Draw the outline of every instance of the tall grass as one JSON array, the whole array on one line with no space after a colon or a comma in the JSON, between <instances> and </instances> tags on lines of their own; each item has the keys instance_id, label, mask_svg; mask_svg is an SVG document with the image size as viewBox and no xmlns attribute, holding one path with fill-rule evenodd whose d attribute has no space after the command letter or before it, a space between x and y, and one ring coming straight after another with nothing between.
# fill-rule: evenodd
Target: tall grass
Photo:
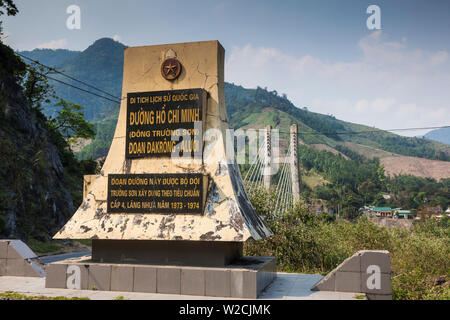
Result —
<instances>
[{"instance_id":1,"label":"tall grass","mask_svg":"<svg viewBox=\"0 0 450 320\"><path fill-rule=\"evenodd\" d=\"M430 220L415 223L411 230L394 227L389 228L376 225L369 220L361 218L354 222L342 220L335 220L329 216L312 214L305 204L298 203L292 211L274 216L266 208L270 208L271 196L260 190L250 195L252 202L274 232L274 236L263 241L247 243L245 247L245 254L250 255L277 256L279 270L286 272L317 273L325 274L331 271L344 260L359 250L386 250L390 252L391 260L393 299L450 299L450 221L447 217L440 221Z\"/></svg>"}]
</instances>

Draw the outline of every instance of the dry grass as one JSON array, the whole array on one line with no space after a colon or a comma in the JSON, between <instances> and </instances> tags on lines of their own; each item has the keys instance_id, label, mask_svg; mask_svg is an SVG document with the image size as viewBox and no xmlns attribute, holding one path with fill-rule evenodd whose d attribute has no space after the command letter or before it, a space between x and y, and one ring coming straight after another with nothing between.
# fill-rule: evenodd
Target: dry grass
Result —
<instances>
[{"instance_id":1,"label":"dry grass","mask_svg":"<svg viewBox=\"0 0 450 320\"><path fill-rule=\"evenodd\" d=\"M407 174L420 177L430 177L435 179L438 181L443 178L450 178L450 162L434 160L425 159L421 158L404 156L399 156L397 157L387 157L380 159L385 168L385 173L390 176L402 174Z\"/></svg>"},{"instance_id":2,"label":"dry grass","mask_svg":"<svg viewBox=\"0 0 450 320\"><path fill-rule=\"evenodd\" d=\"M301 179L309 188L314 189L315 187L323 185L328 183L328 181L323 178L324 177L316 173L312 170L311 170L307 172L301 172Z\"/></svg>"},{"instance_id":3,"label":"dry grass","mask_svg":"<svg viewBox=\"0 0 450 320\"><path fill-rule=\"evenodd\" d=\"M398 156L397 154L379 149L372 147L350 142L345 142L341 144L353 151L358 153L367 158L372 159L376 157L379 158L391 157Z\"/></svg>"}]
</instances>

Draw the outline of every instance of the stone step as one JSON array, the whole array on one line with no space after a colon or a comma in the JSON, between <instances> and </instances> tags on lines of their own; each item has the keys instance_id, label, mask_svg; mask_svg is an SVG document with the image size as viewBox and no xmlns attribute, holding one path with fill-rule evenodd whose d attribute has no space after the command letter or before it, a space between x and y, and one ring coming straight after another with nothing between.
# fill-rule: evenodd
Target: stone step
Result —
<instances>
[{"instance_id":1,"label":"stone step","mask_svg":"<svg viewBox=\"0 0 450 320\"><path fill-rule=\"evenodd\" d=\"M23 242L20 240L0 240L0 276L14 276L37 277L45 277L45 271L43 265L39 260L35 253Z\"/></svg>"},{"instance_id":2,"label":"stone step","mask_svg":"<svg viewBox=\"0 0 450 320\"><path fill-rule=\"evenodd\" d=\"M380 250L363 250L357 252L352 256L343 261L342 263L313 286L312 290L319 291L359 292L366 294L369 300L392 300L391 272L390 265L390 257L388 251Z\"/></svg>"}]
</instances>

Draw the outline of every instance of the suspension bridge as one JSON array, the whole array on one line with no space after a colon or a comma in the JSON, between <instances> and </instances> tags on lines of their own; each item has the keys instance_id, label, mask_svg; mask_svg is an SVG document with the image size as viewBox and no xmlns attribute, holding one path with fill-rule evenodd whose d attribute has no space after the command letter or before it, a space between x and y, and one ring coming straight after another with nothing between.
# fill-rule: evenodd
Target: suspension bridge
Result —
<instances>
[{"instance_id":1,"label":"suspension bridge","mask_svg":"<svg viewBox=\"0 0 450 320\"><path fill-rule=\"evenodd\" d=\"M295 124L290 127L290 137L284 156L281 156L279 152L274 152L272 140L271 127L266 125L264 139L261 139L257 154L243 178L247 193L251 195L261 190L265 190L269 192L272 198L269 200L271 205L270 210L273 216L290 210L300 198L299 168L298 157L298 126Z\"/></svg>"}]
</instances>

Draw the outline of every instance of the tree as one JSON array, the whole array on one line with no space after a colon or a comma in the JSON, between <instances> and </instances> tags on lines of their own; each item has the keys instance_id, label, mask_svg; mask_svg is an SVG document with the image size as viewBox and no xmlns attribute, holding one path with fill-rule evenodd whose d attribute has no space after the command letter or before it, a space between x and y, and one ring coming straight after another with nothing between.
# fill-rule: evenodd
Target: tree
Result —
<instances>
[{"instance_id":1,"label":"tree","mask_svg":"<svg viewBox=\"0 0 450 320\"><path fill-rule=\"evenodd\" d=\"M348 219L352 219L356 217L358 213L358 209L359 209L363 201L359 196L351 191L349 191L344 197L342 202L343 210L343 216Z\"/></svg>"},{"instance_id":2,"label":"tree","mask_svg":"<svg viewBox=\"0 0 450 320\"><path fill-rule=\"evenodd\" d=\"M94 125L85 120L83 112L84 107L80 105L60 99L56 106L62 108L56 112L56 116L45 120L50 128L57 130L68 143L72 142L77 138L93 138L95 135ZM24 94L33 110L42 118L44 118L41 109L42 103L51 103L53 99L58 99L52 86L48 82L47 75L54 73L54 69L46 68L37 63L33 63L27 66L27 72L22 79L22 85L24 89Z\"/></svg>"},{"instance_id":3,"label":"tree","mask_svg":"<svg viewBox=\"0 0 450 320\"><path fill-rule=\"evenodd\" d=\"M369 201L370 202L373 198L373 196L376 192L377 191L376 186L372 181L365 181L358 185L358 190L360 193L360 194L364 195L364 204L368 203L367 202L368 199Z\"/></svg>"},{"instance_id":4,"label":"tree","mask_svg":"<svg viewBox=\"0 0 450 320\"><path fill-rule=\"evenodd\" d=\"M24 89L24 94L28 101L30 105L33 109L41 111L41 107L42 103L50 103L52 98L57 98L55 92L53 88L48 82L47 75L54 73L51 69L46 68L41 65L36 63L31 64L27 65L27 71L28 71L22 80L22 85Z\"/></svg>"},{"instance_id":5,"label":"tree","mask_svg":"<svg viewBox=\"0 0 450 320\"><path fill-rule=\"evenodd\" d=\"M316 220L315 217L315 213L314 213L309 210L309 206L302 200L295 202L293 209L289 211L282 216L283 220L289 222L293 223L300 222L307 225L312 223Z\"/></svg>"},{"instance_id":6,"label":"tree","mask_svg":"<svg viewBox=\"0 0 450 320\"><path fill-rule=\"evenodd\" d=\"M377 176L378 180L381 184L383 186L385 185L386 179L385 173L385 169L383 164L379 164L379 165L377 169Z\"/></svg>"},{"instance_id":7,"label":"tree","mask_svg":"<svg viewBox=\"0 0 450 320\"><path fill-rule=\"evenodd\" d=\"M15 16L18 12L18 10L12 0L0 0L0 18L5 12L4 10L6 10L6 13L8 16ZM3 33L2 32L2 22L0 19L0 43L1 43L3 38L2 37Z\"/></svg>"},{"instance_id":8,"label":"tree","mask_svg":"<svg viewBox=\"0 0 450 320\"><path fill-rule=\"evenodd\" d=\"M83 107L77 104L60 99L56 106L62 107L57 113L56 117L49 119L49 125L53 128L59 131L62 135L69 143L74 141L77 138L94 138L95 134L94 125L85 120L83 112Z\"/></svg>"},{"instance_id":9,"label":"tree","mask_svg":"<svg viewBox=\"0 0 450 320\"><path fill-rule=\"evenodd\" d=\"M351 221L357 219L359 215L359 213L357 209L353 207L346 207L342 209L342 211L341 215L343 218Z\"/></svg>"}]
</instances>

